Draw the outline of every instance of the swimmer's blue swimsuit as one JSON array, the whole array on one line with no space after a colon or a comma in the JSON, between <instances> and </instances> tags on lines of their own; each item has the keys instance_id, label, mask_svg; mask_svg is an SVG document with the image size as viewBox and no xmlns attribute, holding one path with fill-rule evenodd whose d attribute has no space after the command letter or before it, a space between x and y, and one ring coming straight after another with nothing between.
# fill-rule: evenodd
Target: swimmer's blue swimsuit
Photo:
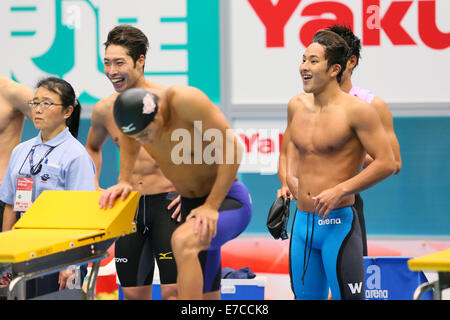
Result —
<instances>
[{"instance_id":1,"label":"swimmer's blue swimsuit","mask_svg":"<svg viewBox=\"0 0 450 320\"><path fill-rule=\"evenodd\" d=\"M292 237L290 247L290 265L291 283L296 299L320 300L328 298L329 288L331 289L332 298L336 300L343 299L364 299L364 267L362 251L361 231L357 216L352 207L345 207L336 210L332 210L326 219L321 219L316 213L308 213L298 210L295 215L292 230Z\"/></svg>"}]
</instances>

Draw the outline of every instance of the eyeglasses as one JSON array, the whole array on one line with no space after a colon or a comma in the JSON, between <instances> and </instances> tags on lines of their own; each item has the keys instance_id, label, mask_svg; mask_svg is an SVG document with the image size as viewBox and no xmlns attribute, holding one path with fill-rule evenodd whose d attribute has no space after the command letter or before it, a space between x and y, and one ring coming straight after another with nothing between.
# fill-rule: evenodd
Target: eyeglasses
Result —
<instances>
[{"instance_id":1,"label":"eyeglasses","mask_svg":"<svg viewBox=\"0 0 450 320\"><path fill-rule=\"evenodd\" d=\"M62 105L64 104L59 104L51 102L45 101L37 102L39 101L29 101L28 104L30 107L30 108L34 109L38 107L39 106L42 108L40 109L46 110L51 107L55 105Z\"/></svg>"}]
</instances>

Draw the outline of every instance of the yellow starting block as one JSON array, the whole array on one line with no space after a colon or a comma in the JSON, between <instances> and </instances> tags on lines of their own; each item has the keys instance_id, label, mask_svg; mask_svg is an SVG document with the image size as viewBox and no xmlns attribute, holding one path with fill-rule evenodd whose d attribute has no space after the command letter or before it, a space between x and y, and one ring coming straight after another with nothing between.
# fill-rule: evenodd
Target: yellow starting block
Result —
<instances>
[{"instance_id":1,"label":"yellow starting block","mask_svg":"<svg viewBox=\"0 0 450 320\"><path fill-rule=\"evenodd\" d=\"M408 265L411 270L416 271L434 271L438 273L438 280L433 282L425 283L419 286L416 290L414 294L414 299L419 299L423 292L427 290L434 289L434 299L442 299L442 290L450 287L450 248L442 251L437 252L420 257L408 260Z\"/></svg>"},{"instance_id":2,"label":"yellow starting block","mask_svg":"<svg viewBox=\"0 0 450 320\"><path fill-rule=\"evenodd\" d=\"M101 210L98 203L101 191L44 191L15 225L11 231L0 233L0 272L8 271L14 276L7 290L7 299L25 299L25 281L64 269L72 265L78 265L93 262L86 298L93 299L96 279L101 260L108 256L107 250L114 241L119 237L135 232L136 228L134 218L139 200L139 192L132 192L125 201L117 199L112 209Z\"/></svg>"}]
</instances>

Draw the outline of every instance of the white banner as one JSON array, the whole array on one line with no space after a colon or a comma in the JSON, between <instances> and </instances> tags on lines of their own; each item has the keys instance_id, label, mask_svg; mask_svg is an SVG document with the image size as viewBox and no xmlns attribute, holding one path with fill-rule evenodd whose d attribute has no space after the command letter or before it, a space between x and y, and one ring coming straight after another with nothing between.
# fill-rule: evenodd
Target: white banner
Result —
<instances>
[{"instance_id":1,"label":"white banner","mask_svg":"<svg viewBox=\"0 0 450 320\"><path fill-rule=\"evenodd\" d=\"M336 1L304 0L230 0L231 68L231 101L233 105L252 104L287 104L290 98L302 90L299 74L299 68L303 53L316 31L336 22L345 22L353 27L354 32L362 41L361 60L354 73L353 80L354 84L368 89L386 101L399 103L450 102L450 84L447 72L450 68L450 1L446 0L382 0L358 0Z\"/></svg>"},{"instance_id":2,"label":"white banner","mask_svg":"<svg viewBox=\"0 0 450 320\"><path fill-rule=\"evenodd\" d=\"M238 138L244 148L243 158L240 166L239 171L245 173L250 173L273 174L277 173L279 156L281 144L286 125L286 121L276 121L236 120L233 125L233 132Z\"/></svg>"}]
</instances>

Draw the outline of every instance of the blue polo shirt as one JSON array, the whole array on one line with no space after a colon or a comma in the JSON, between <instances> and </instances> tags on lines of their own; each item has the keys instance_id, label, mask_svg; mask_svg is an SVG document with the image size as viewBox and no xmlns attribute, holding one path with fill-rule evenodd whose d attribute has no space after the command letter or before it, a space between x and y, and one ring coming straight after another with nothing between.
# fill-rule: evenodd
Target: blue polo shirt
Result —
<instances>
[{"instance_id":1,"label":"blue polo shirt","mask_svg":"<svg viewBox=\"0 0 450 320\"><path fill-rule=\"evenodd\" d=\"M36 137L21 143L15 147L11 155L6 173L0 187L0 200L8 204L13 205L15 200L16 184L19 177L33 177L33 189L32 202L45 190L76 190L91 191L95 190L94 180L95 168L93 161L83 145L76 139L71 134L68 128L62 131L62 132L52 139L44 143L41 138L40 132ZM31 165L35 166L41 161L42 167L40 172L34 175L31 174Z\"/></svg>"}]
</instances>

